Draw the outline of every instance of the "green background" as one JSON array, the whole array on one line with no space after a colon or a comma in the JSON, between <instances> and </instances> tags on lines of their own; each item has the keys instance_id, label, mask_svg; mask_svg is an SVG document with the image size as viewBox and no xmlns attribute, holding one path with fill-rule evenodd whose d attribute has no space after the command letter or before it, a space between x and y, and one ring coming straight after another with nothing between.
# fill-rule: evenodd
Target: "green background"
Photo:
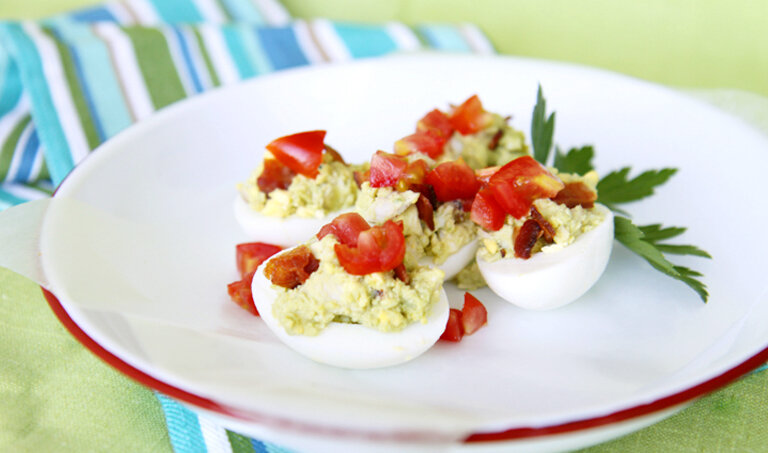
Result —
<instances>
[{"instance_id":1,"label":"green background","mask_svg":"<svg viewBox=\"0 0 768 453\"><path fill-rule=\"evenodd\" d=\"M764 0L580 0L321 0L284 0L284 4L296 17L322 17L360 21L400 20L409 23L437 21L464 21L476 23L486 32L500 53L529 56L581 63L610 69L669 85L706 88L737 88L768 95L768 2ZM23 17L34 18L88 4L95 4L98 0L3 0L0 4L0 17Z\"/></svg>"},{"instance_id":2,"label":"green background","mask_svg":"<svg viewBox=\"0 0 768 453\"><path fill-rule=\"evenodd\" d=\"M628 1L440 0L380 1L363 0L282 0L294 16L368 21L401 20L410 23L437 21L465 21L479 24L500 52L582 63L606 68L667 84L693 88L738 88L768 95L768 2L753 0L722 1L668 0ZM151 392L114 371L79 345L57 321L34 284L0 267L0 359L0 451L167 451L171 448L159 405ZM590 449L590 453L637 451L708 452L763 452L768 450L768 371L745 377L734 384L700 400L681 413L644 430ZM38 18L94 3L98 0L0 0L0 18Z\"/></svg>"}]
</instances>

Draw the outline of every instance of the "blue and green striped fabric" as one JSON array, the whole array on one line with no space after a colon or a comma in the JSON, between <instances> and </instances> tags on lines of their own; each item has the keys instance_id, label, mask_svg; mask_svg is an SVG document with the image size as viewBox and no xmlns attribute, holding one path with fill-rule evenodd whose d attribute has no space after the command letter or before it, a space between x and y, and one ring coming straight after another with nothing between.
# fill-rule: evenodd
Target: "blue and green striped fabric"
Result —
<instances>
[{"instance_id":1,"label":"blue and green striped fabric","mask_svg":"<svg viewBox=\"0 0 768 453\"><path fill-rule=\"evenodd\" d=\"M400 23L360 24L334 22L322 19L293 21L278 0L123 0L37 22L0 22L0 210L25 201L49 196L54 188L90 151L122 130L173 103L209 89L291 67L377 56L395 52L428 49L492 54L492 46L480 31L471 25L425 25L411 28ZM197 415L170 399L158 394L175 452L283 452L287 450L225 430L213 422Z\"/></svg>"},{"instance_id":2,"label":"blue and green striped fabric","mask_svg":"<svg viewBox=\"0 0 768 453\"><path fill-rule=\"evenodd\" d=\"M107 55L98 43L91 45L81 38L87 37L87 29L77 30L76 26L67 28L68 24L92 24L104 22L128 26L135 25L152 26L161 24L228 23L233 21L255 25L286 25L292 18L278 0L121 0L54 17L43 22L53 26L44 33L54 35L56 50L77 54L61 57L75 65L75 71L67 74L67 82L80 84L78 77L87 78L88 85L100 87L97 99L88 99L88 107L97 109L98 115L103 115L107 124L90 137L90 145L97 137L101 142L128 125L123 112L107 108L109 93L100 94L102 85L113 90L115 81L109 78L109 65L99 64ZM0 209L31 199L48 196L51 185L60 181L62 166L71 168L71 164L53 158L58 174L52 179L48 170L47 139L41 138L37 123L50 124L46 120L56 116L56 112L49 114L39 112L45 104L45 96L35 89L56 81L42 71L48 68L44 57L39 71L33 71L23 83L18 60L9 50L9 46L0 39ZM34 64L34 54L26 58L27 64ZM37 105L38 115L31 112ZM97 72L100 67L105 68L102 73ZM22 42L19 52L24 49ZM90 68L82 73L84 67Z\"/></svg>"}]
</instances>

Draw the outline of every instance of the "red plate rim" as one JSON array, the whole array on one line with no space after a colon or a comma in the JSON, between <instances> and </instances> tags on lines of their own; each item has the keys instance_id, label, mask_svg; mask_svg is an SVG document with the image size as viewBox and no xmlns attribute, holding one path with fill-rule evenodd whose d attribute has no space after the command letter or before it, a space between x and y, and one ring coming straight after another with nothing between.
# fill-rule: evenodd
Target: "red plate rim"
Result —
<instances>
[{"instance_id":1,"label":"red plate rim","mask_svg":"<svg viewBox=\"0 0 768 453\"><path fill-rule=\"evenodd\" d=\"M620 410L606 415L543 427L516 427L501 431L488 433L473 433L462 440L466 443L517 440L576 432L616 423L626 421L672 408L707 394L723 387L768 361L768 346L743 362L712 378L694 386L648 403ZM220 414L248 421L253 417L245 417L235 409L227 407L212 400L178 388L151 376L129 364L100 345L81 329L54 294L41 287L44 296L52 310L59 320L75 338L79 342L106 363L137 382L187 404ZM261 414L255 417L264 421L268 420L279 426L296 428L307 431L329 433L329 429L298 424L287 420L278 420L272 417ZM341 434L352 436L360 434L353 431L339 430L330 430L334 434Z\"/></svg>"}]
</instances>

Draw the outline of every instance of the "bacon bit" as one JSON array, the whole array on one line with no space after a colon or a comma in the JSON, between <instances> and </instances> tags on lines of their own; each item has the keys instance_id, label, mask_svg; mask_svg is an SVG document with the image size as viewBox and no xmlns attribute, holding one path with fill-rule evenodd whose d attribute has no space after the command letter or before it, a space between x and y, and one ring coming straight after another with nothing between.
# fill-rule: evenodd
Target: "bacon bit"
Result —
<instances>
[{"instance_id":1,"label":"bacon bit","mask_svg":"<svg viewBox=\"0 0 768 453\"><path fill-rule=\"evenodd\" d=\"M528 219L520 229L515 240L514 248L515 250L515 257L525 259L530 258L532 250L536 242L541 236L543 233L541 226L533 219Z\"/></svg>"},{"instance_id":2,"label":"bacon bit","mask_svg":"<svg viewBox=\"0 0 768 453\"><path fill-rule=\"evenodd\" d=\"M354 179L358 187L359 188L360 188L363 182L369 181L370 177L370 170L366 170L364 171L355 171L353 174Z\"/></svg>"},{"instance_id":3,"label":"bacon bit","mask_svg":"<svg viewBox=\"0 0 768 453\"><path fill-rule=\"evenodd\" d=\"M346 163L341 155L332 147L330 145L324 144L324 148L326 153L327 153L331 156L334 161L337 161L343 164L345 164Z\"/></svg>"},{"instance_id":4,"label":"bacon bit","mask_svg":"<svg viewBox=\"0 0 768 453\"><path fill-rule=\"evenodd\" d=\"M597 193L591 189L582 182L578 181L565 184L564 188L558 192L552 200L559 204L564 204L569 208L573 208L578 205L579 205L587 209L594 207L594 203L597 199Z\"/></svg>"},{"instance_id":5,"label":"bacon bit","mask_svg":"<svg viewBox=\"0 0 768 453\"><path fill-rule=\"evenodd\" d=\"M501 249L500 250L500 254L502 258L505 258L507 253L505 248L504 250L503 248Z\"/></svg>"},{"instance_id":6,"label":"bacon bit","mask_svg":"<svg viewBox=\"0 0 768 453\"><path fill-rule=\"evenodd\" d=\"M304 283L314 271L318 269L319 263L307 246L302 245L270 260L266 264L264 272L266 277L274 284L285 288L292 289Z\"/></svg>"},{"instance_id":7,"label":"bacon bit","mask_svg":"<svg viewBox=\"0 0 768 453\"><path fill-rule=\"evenodd\" d=\"M504 132L503 128L497 131L492 138L488 145L489 150L494 150L497 148L498 144L504 133Z\"/></svg>"},{"instance_id":8,"label":"bacon bit","mask_svg":"<svg viewBox=\"0 0 768 453\"><path fill-rule=\"evenodd\" d=\"M395 266L394 271L396 278L397 278L407 285L410 284L410 276L409 276L403 262L396 267Z\"/></svg>"},{"instance_id":9,"label":"bacon bit","mask_svg":"<svg viewBox=\"0 0 768 453\"><path fill-rule=\"evenodd\" d=\"M257 180L257 185L263 193L268 194L277 189L285 190L289 187L296 173L275 159L264 159L264 168Z\"/></svg>"},{"instance_id":10,"label":"bacon bit","mask_svg":"<svg viewBox=\"0 0 768 453\"><path fill-rule=\"evenodd\" d=\"M542 229L544 237L546 241L551 243L556 233L555 229L543 216L536 208L536 207L532 205L530 214L531 218L537 222Z\"/></svg>"},{"instance_id":11,"label":"bacon bit","mask_svg":"<svg viewBox=\"0 0 768 453\"><path fill-rule=\"evenodd\" d=\"M433 209L437 207L437 197L435 192L434 187L428 184L410 184L409 190L419 193L427 199L431 205Z\"/></svg>"},{"instance_id":12,"label":"bacon bit","mask_svg":"<svg viewBox=\"0 0 768 453\"><path fill-rule=\"evenodd\" d=\"M416 203L416 206L419 218L423 221L430 230L434 231L435 227L434 222L434 211L433 206L427 198L421 193Z\"/></svg>"}]
</instances>

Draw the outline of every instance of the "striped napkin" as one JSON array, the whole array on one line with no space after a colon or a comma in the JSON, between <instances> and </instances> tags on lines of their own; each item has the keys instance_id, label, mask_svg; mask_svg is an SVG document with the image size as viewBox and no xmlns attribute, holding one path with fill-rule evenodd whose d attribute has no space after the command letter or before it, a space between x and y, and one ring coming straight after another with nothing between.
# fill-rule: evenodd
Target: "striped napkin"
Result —
<instances>
[{"instance_id":1,"label":"striped napkin","mask_svg":"<svg viewBox=\"0 0 768 453\"><path fill-rule=\"evenodd\" d=\"M411 27L395 22L380 24L355 24L324 20L293 20L278 0L122 0L36 22L0 22L0 209L31 200L49 196L57 184L94 148L132 124L173 103L209 89L286 68L378 56L395 52L428 49L482 53L494 53L491 44L475 26L434 24ZM225 430L217 424L194 413L159 393L173 447L176 452L285 452L281 448Z\"/></svg>"}]
</instances>

